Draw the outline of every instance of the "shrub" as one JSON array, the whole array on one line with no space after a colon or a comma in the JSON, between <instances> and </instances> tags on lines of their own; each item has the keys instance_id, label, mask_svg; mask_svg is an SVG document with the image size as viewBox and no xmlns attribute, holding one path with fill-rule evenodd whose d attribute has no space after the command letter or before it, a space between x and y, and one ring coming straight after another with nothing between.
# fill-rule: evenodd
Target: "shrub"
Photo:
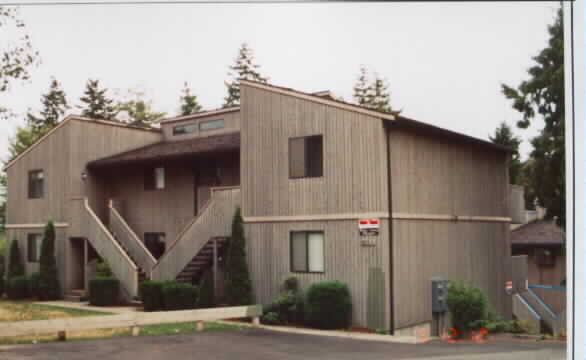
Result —
<instances>
[{"instance_id":1,"label":"shrub","mask_svg":"<svg viewBox=\"0 0 586 360\"><path fill-rule=\"evenodd\" d=\"M284 280L282 287L283 287L283 291L290 291L294 293L297 293L299 289L299 282L297 278L293 276Z\"/></svg>"},{"instance_id":2,"label":"shrub","mask_svg":"<svg viewBox=\"0 0 586 360\"><path fill-rule=\"evenodd\" d=\"M55 229L52 221L51 220L46 224L41 250L39 263L40 262L39 296L42 300L55 300L60 298L61 294L60 286L58 278L57 265L55 255Z\"/></svg>"},{"instance_id":3,"label":"shrub","mask_svg":"<svg viewBox=\"0 0 586 360\"><path fill-rule=\"evenodd\" d=\"M12 300L16 300L25 299L29 297L30 293L29 294L30 288L30 282L29 278L23 275L13 277L8 280L7 294L8 298Z\"/></svg>"},{"instance_id":4,"label":"shrub","mask_svg":"<svg viewBox=\"0 0 586 360\"><path fill-rule=\"evenodd\" d=\"M197 288L190 284L179 282L167 282L162 286L164 308L169 311L176 310L183 310L195 308L197 297Z\"/></svg>"},{"instance_id":5,"label":"shrub","mask_svg":"<svg viewBox=\"0 0 586 360\"><path fill-rule=\"evenodd\" d=\"M5 289L5 282L4 278L1 278L0 276L0 299L4 293Z\"/></svg>"},{"instance_id":6,"label":"shrub","mask_svg":"<svg viewBox=\"0 0 586 360\"><path fill-rule=\"evenodd\" d=\"M99 261L96 265L96 277L112 277L113 275L110 267L107 263L103 261Z\"/></svg>"},{"instance_id":7,"label":"shrub","mask_svg":"<svg viewBox=\"0 0 586 360\"><path fill-rule=\"evenodd\" d=\"M351 324L352 306L350 293L346 284L339 281L321 281L310 286L306 293L305 312L305 319L310 326L322 329L333 329L348 328Z\"/></svg>"},{"instance_id":8,"label":"shrub","mask_svg":"<svg viewBox=\"0 0 586 360\"><path fill-rule=\"evenodd\" d=\"M118 304L119 290L119 281L116 279L108 277L98 277L89 281L89 304L97 306L109 306Z\"/></svg>"},{"instance_id":9,"label":"shrub","mask_svg":"<svg viewBox=\"0 0 586 360\"><path fill-rule=\"evenodd\" d=\"M30 295L30 296L35 297L40 297L40 274L37 272L33 273L29 276L29 281L30 289L29 287Z\"/></svg>"},{"instance_id":10,"label":"shrub","mask_svg":"<svg viewBox=\"0 0 586 360\"><path fill-rule=\"evenodd\" d=\"M143 303L144 311L148 312L155 311L160 311L164 310L163 290L162 289L164 284L165 284L169 281L154 281L149 280L141 282L139 289L139 295Z\"/></svg>"},{"instance_id":11,"label":"shrub","mask_svg":"<svg viewBox=\"0 0 586 360\"><path fill-rule=\"evenodd\" d=\"M487 320L487 299L481 290L471 286L467 286L462 282L450 282L448 288L447 303L450 313L453 328L458 329L460 334L475 328L481 325L488 325L479 323L482 320Z\"/></svg>"},{"instance_id":12,"label":"shrub","mask_svg":"<svg viewBox=\"0 0 586 360\"><path fill-rule=\"evenodd\" d=\"M15 238L11 243L9 256L8 273L8 277L9 279L13 277L21 276L25 275L25 272L23 262L20 251L17 238Z\"/></svg>"},{"instance_id":13,"label":"shrub","mask_svg":"<svg viewBox=\"0 0 586 360\"><path fill-rule=\"evenodd\" d=\"M243 221L240 208L237 208L233 219L231 236L226 264L225 297L227 303L232 306L241 305L247 305L252 303L252 286L248 270L246 259L246 247L244 234Z\"/></svg>"},{"instance_id":14,"label":"shrub","mask_svg":"<svg viewBox=\"0 0 586 360\"><path fill-rule=\"evenodd\" d=\"M5 260L4 256L3 251L0 251L0 297L3 295L5 288L4 271L5 273Z\"/></svg>"},{"instance_id":15,"label":"shrub","mask_svg":"<svg viewBox=\"0 0 586 360\"><path fill-rule=\"evenodd\" d=\"M279 315L275 312L269 312L267 313L262 315L260 319L263 324L272 325L278 325L282 324L282 322Z\"/></svg>"},{"instance_id":16,"label":"shrub","mask_svg":"<svg viewBox=\"0 0 586 360\"><path fill-rule=\"evenodd\" d=\"M212 270L207 270L204 274L200 282L198 289L199 294L197 299L196 306L198 308L209 308L215 306L214 282L214 278Z\"/></svg>"},{"instance_id":17,"label":"shrub","mask_svg":"<svg viewBox=\"0 0 586 360\"><path fill-rule=\"evenodd\" d=\"M304 308L304 302L303 295L299 289L298 279L294 277L288 277L283 283L281 287L282 291L275 301L263 307L263 314L267 316L270 312L275 314L270 316L266 320L274 324L278 323L279 324L293 323L302 324L304 321L304 316L303 312ZM275 315L277 318L277 322L273 319Z\"/></svg>"}]
</instances>

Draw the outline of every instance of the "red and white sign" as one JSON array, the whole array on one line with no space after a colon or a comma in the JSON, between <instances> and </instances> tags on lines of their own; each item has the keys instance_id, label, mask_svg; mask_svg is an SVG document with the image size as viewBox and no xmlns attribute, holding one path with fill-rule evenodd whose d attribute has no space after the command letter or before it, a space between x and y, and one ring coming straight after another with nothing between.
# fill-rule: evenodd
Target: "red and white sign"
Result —
<instances>
[{"instance_id":1,"label":"red and white sign","mask_svg":"<svg viewBox=\"0 0 586 360\"><path fill-rule=\"evenodd\" d=\"M372 219L359 219L358 223L359 233L362 235L378 235L378 234L380 227L380 220L375 218L370 218Z\"/></svg>"},{"instance_id":2,"label":"red and white sign","mask_svg":"<svg viewBox=\"0 0 586 360\"><path fill-rule=\"evenodd\" d=\"M505 290L508 295L511 295L513 292L513 282L511 281L507 281L505 284Z\"/></svg>"}]
</instances>

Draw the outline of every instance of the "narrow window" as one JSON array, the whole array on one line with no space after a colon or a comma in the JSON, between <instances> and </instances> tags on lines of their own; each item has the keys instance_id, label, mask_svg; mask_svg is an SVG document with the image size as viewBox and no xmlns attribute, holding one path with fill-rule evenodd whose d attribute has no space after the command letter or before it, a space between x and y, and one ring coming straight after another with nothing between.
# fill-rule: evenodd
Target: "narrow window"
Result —
<instances>
[{"instance_id":1,"label":"narrow window","mask_svg":"<svg viewBox=\"0 0 586 360\"><path fill-rule=\"evenodd\" d=\"M196 131L197 129L197 124L188 124L186 125L178 125L173 127L173 135L181 135L191 133Z\"/></svg>"},{"instance_id":2,"label":"narrow window","mask_svg":"<svg viewBox=\"0 0 586 360\"><path fill-rule=\"evenodd\" d=\"M165 169L162 167L158 167L154 168L146 168L144 175L144 189L148 191L151 190L160 190L165 188Z\"/></svg>"},{"instance_id":3,"label":"narrow window","mask_svg":"<svg viewBox=\"0 0 586 360\"><path fill-rule=\"evenodd\" d=\"M157 232L153 232L149 233L144 233L145 246L151 253L155 259L158 259L164 254L166 246L165 237L165 233Z\"/></svg>"},{"instance_id":4,"label":"narrow window","mask_svg":"<svg viewBox=\"0 0 586 360\"><path fill-rule=\"evenodd\" d=\"M44 175L43 170L35 170L29 171L28 194L30 199L34 199L43 198L44 194Z\"/></svg>"},{"instance_id":5,"label":"narrow window","mask_svg":"<svg viewBox=\"0 0 586 360\"><path fill-rule=\"evenodd\" d=\"M217 119L213 120L203 121L199 123L199 130L202 131L220 129L224 128L224 120L222 119Z\"/></svg>"},{"instance_id":6,"label":"narrow window","mask_svg":"<svg viewBox=\"0 0 586 360\"><path fill-rule=\"evenodd\" d=\"M301 272L322 273L325 271L324 240L324 233L320 231L295 231L291 233L290 239L291 263L291 272Z\"/></svg>"},{"instance_id":7,"label":"narrow window","mask_svg":"<svg viewBox=\"0 0 586 360\"><path fill-rule=\"evenodd\" d=\"M319 177L323 176L323 135L316 135L314 136L291 138L289 141L289 154L290 178Z\"/></svg>"},{"instance_id":8,"label":"narrow window","mask_svg":"<svg viewBox=\"0 0 586 360\"><path fill-rule=\"evenodd\" d=\"M27 236L27 258L28 262L39 262L40 255L42 242L42 234L34 233L28 233Z\"/></svg>"}]
</instances>

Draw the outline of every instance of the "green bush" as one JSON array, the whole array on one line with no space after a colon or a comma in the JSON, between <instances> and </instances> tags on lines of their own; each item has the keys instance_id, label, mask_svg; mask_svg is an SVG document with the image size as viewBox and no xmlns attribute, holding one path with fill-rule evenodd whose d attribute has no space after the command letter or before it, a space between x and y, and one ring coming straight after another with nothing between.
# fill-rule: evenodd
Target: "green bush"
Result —
<instances>
[{"instance_id":1,"label":"green bush","mask_svg":"<svg viewBox=\"0 0 586 360\"><path fill-rule=\"evenodd\" d=\"M40 288L39 284L40 280L40 274L37 272L33 273L29 276L29 281L30 289L29 287L30 295L30 296L39 298L40 296Z\"/></svg>"},{"instance_id":2,"label":"green bush","mask_svg":"<svg viewBox=\"0 0 586 360\"><path fill-rule=\"evenodd\" d=\"M480 289L467 285L462 282L450 282L448 288L447 303L450 313L452 323L452 327L456 328L460 334L479 327L480 324L486 327L488 323L482 323L482 320L488 320L487 305L487 301L486 297Z\"/></svg>"},{"instance_id":3,"label":"green bush","mask_svg":"<svg viewBox=\"0 0 586 360\"><path fill-rule=\"evenodd\" d=\"M156 281L148 280L140 282L139 291L139 295L143 304L144 311L148 312L157 311L162 311L166 308L164 307L163 292L163 286L171 281Z\"/></svg>"},{"instance_id":4,"label":"green bush","mask_svg":"<svg viewBox=\"0 0 586 360\"><path fill-rule=\"evenodd\" d=\"M283 323L282 322L279 315L275 312L267 312L260 317L260 319L263 324L272 325L280 325Z\"/></svg>"},{"instance_id":5,"label":"green bush","mask_svg":"<svg viewBox=\"0 0 586 360\"><path fill-rule=\"evenodd\" d=\"M112 277L113 275L110 267L107 263L103 261L99 261L96 265L96 277Z\"/></svg>"},{"instance_id":6,"label":"green bush","mask_svg":"<svg viewBox=\"0 0 586 360\"><path fill-rule=\"evenodd\" d=\"M110 306L118 304L119 292L119 281L116 279L108 277L98 277L89 281L89 304L97 306Z\"/></svg>"},{"instance_id":7,"label":"green bush","mask_svg":"<svg viewBox=\"0 0 586 360\"><path fill-rule=\"evenodd\" d=\"M39 297L43 300L55 300L61 298L61 291L58 276L57 266L55 254L55 230L53 222L50 220L45 227L44 236L42 242L39 263L40 276L39 281Z\"/></svg>"},{"instance_id":8,"label":"green bush","mask_svg":"<svg viewBox=\"0 0 586 360\"><path fill-rule=\"evenodd\" d=\"M13 277L21 276L25 275L25 273L22 256L21 255L17 239L15 238L11 243L10 248L8 270L8 275L7 273L9 279Z\"/></svg>"},{"instance_id":9,"label":"green bush","mask_svg":"<svg viewBox=\"0 0 586 360\"><path fill-rule=\"evenodd\" d=\"M281 287L282 291L275 301L263 307L263 314L267 324L285 324L290 323L303 324L304 320L304 301L302 292L299 289L298 279L294 277L288 277L283 283Z\"/></svg>"},{"instance_id":10,"label":"green bush","mask_svg":"<svg viewBox=\"0 0 586 360\"><path fill-rule=\"evenodd\" d=\"M199 292L196 304L196 308L209 308L215 306L214 285L214 278L212 270L207 270L204 274L201 280L198 288L198 292Z\"/></svg>"},{"instance_id":11,"label":"green bush","mask_svg":"<svg viewBox=\"0 0 586 360\"><path fill-rule=\"evenodd\" d=\"M5 272L5 260L4 256L3 251L0 251L0 297L4 294L5 286L4 274Z\"/></svg>"},{"instance_id":12,"label":"green bush","mask_svg":"<svg viewBox=\"0 0 586 360\"><path fill-rule=\"evenodd\" d=\"M246 246L244 234L243 221L240 208L237 208L233 218L231 235L226 263L225 282L225 298L227 303L232 306L243 305L248 305L253 302L252 287L246 259Z\"/></svg>"},{"instance_id":13,"label":"green bush","mask_svg":"<svg viewBox=\"0 0 586 360\"><path fill-rule=\"evenodd\" d=\"M305 305L305 319L308 325L322 329L336 329L347 328L351 325L352 307L351 297L347 285L339 281L323 281L312 284L307 291Z\"/></svg>"},{"instance_id":14,"label":"green bush","mask_svg":"<svg viewBox=\"0 0 586 360\"><path fill-rule=\"evenodd\" d=\"M283 291L290 291L296 294L299 290L299 282L297 278L293 276L290 277L284 280L283 285L282 284Z\"/></svg>"},{"instance_id":15,"label":"green bush","mask_svg":"<svg viewBox=\"0 0 586 360\"><path fill-rule=\"evenodd\" d=\"M5 289L5 282L4 278L0 278L0 299L4 293Z\"/></svg>"},{"instance_id":16,"label":"green bush","mask_svg":"<svg viewBox=\"0 0 586 360\"><path fill-rule=\"evenodd\" d=\"M16 276L9 279L7 290L6 288L8 298L12 300L19 300L28 298L30 295L30 280L27 276L22 275Z\"/></svg>"},{"instance_id":17,"label":"green bush","mask_svg":"<svg viewBox=\"0 0 586 360\"><path fill-rule=\"evenodd\" d=\"M168 311L194 309L197 301L197 288L190 284L179 282L167 282L162 286L164 308Z\"/></svg>"}]
</instances>

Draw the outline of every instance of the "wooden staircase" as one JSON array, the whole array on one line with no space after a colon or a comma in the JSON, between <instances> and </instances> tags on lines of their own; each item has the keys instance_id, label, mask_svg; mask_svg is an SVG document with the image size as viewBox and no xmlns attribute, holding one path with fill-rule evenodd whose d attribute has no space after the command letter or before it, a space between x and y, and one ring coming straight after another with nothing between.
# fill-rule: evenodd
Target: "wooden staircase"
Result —
<instances>
[{"instance_id":1,"label":"wooden staircase","mask_svg":"<svg viewBox=\"0 0 586 360\"><path fill-rule=\"evenodd\" d=\"M195 283L199 282L199 279L203 274L205 270L213 266L214 246L214 241L216 242L218 259L222 258L226 250L229 239L228 237L214 237L209 240L177 276L176 280L184 282L191 282Z\"/></svg>"},{"instance_id":2,"label":"wooden staircase","mask_svg":"<svg viewBox=\"0 0 586 360\"><path fill-rule=\"evenodd\" d=\"M119 241L118 237L115 232L112 231L112 229L108 229L112 235L112 236L128 256L134 263L137 266L138 270L138 277L139 283L146 280L150 280L149 279L146 273L138 264L136 260L126 246L120 241Z\"/></svg>"}]
</instances>

